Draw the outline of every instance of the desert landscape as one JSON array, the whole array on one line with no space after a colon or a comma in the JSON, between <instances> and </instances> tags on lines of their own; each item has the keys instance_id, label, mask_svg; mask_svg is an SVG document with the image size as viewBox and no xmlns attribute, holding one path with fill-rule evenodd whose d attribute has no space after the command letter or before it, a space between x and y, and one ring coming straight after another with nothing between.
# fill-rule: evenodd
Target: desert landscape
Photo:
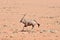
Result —
<instances>
[{"instance_id":1,"label":"desert landscape","mask_svg":"<svg viewBox=\"0 0 60 40\"><path fill-rule=\"evenodd\" d=\"M60 0L0 0L0 40L60 40ZM24 25L24 24L20 22L21 18L25 15L23 14L26 14L25 19L33 19L37 21L40 25L39 28L36 24L32 30L32 26L25 27L24 30L26 31L20 31L23 29Z\"/></svg>"}]
</instances>

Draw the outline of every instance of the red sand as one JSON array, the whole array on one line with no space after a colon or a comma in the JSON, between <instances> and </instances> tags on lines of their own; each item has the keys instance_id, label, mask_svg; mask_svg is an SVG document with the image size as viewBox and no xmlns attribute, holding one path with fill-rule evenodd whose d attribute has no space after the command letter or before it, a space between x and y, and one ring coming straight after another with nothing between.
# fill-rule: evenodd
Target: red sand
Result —
<instances>
[{"instance_id":1,"label":"red sand","mask_svg":"<svg viewBox=\"0 0 60 40\"><path fill-rule=\"evenodd\" d=\"M60 40L60 0L0 0L0 40ZM32 31L31 29L32 27L31 26L24 28L27 30L24 32L25 31L21 32L21 31L23 27L23 24L19 22L20 20L23 16L23 14L27 14L25 18L31 19L35 19L39 24L40 22L41 27L40 25L39 29L36 25ZM48 31L51 30L53 31Z\"/></svg>"}]
</instances>

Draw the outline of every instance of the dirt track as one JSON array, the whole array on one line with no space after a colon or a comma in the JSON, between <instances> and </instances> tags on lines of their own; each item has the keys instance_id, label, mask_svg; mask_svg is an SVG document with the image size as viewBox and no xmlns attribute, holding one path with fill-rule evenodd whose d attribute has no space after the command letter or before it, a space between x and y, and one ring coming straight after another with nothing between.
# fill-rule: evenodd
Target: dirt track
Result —
<instances>
[{"instance_id":1,"label":"dirt track","mask_svg":"<svg viewBox=\"0 0 60 40\"><path fill-rule=\"evenodd\" d=\"M0 0L0 40L60 40L60 1L58 0ZM29 19L33 19L37 20L38 23L40 23L40 27L38 28L36 25L33 30L30 29L33 27L30 26L25 28L25 31L21 32L23 31L21 31L23 27L23 24L19 22L21 18L22 18L24 14L27 14L25 18Z\"/></svg>"}]
</instances>

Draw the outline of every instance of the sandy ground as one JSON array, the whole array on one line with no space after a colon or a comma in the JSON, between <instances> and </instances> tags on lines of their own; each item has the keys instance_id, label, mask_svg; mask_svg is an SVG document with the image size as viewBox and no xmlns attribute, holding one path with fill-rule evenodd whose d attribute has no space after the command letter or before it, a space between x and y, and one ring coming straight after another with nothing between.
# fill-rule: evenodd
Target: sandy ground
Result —
<instances>
[{"instance_id":1,"label":"sandy ground","mask_svg":"<svg viewBox=\"0 0 60 40\"><path fill-rule=\"evenodd\" d=\"M0 40L60 40L60 0L0 0ZM24 25L22 25L24 24L19 22L23 16L24 14L28 14L24 17L27 19L35 19L40 25L38 29L37 25L33 28L35 29L30 29L33 27L29 26L24 29L26 30L24 31L20 31L22 30Z\"/></svg>"}]
</instances>

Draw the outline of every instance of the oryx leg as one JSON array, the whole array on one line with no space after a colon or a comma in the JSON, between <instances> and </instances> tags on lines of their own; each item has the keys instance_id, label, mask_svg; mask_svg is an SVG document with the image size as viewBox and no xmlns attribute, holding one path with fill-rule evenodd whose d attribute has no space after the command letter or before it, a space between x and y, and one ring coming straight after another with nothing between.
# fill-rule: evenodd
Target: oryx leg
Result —
<instances>
[{"instance_id":1,"label":"oryx leg","mask_svg":"<svg viewBox=\"0 0 60 40\"><path fill-rule=\"evenodd\" d=\"M26 26L27 28L27 24L24 24L23 31Z\"/></svg>"},{"instance_id":2,"label":"oryx leg","mask_svg":"<svg viewBox=\"0 0 60 40\"><path fill-rule=\"evenodd\" d=\"M32 25L32 30L34 27L34 25Z\"/></svg>"}]
</instances>

